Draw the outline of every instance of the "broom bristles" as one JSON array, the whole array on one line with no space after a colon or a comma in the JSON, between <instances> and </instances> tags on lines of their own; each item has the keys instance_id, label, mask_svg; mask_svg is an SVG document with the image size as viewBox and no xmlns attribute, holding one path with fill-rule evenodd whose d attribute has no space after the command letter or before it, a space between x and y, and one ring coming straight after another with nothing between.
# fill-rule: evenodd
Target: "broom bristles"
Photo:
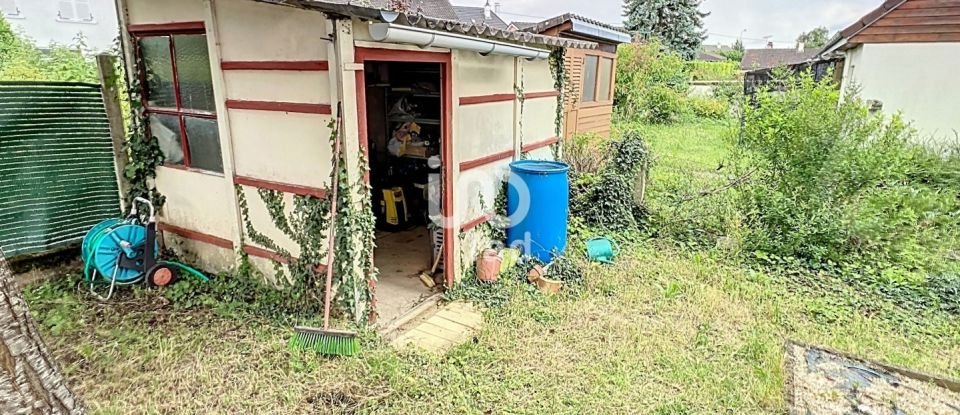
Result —
<instances>
[{"instance_id":1,"label":"broom bristles","mask_svg":"<svg viewBox=\"0 0 960 415\"><path fill-rule=\"evenodd\" d=\"M339 330L326 330L310 327L298 326L294 328L295 332L290 341L291 347L302 350L311 350L321 354L333 356L350 356L359 352L360 347L359 340L354 332Z\"/></svg>"}]
</instances>

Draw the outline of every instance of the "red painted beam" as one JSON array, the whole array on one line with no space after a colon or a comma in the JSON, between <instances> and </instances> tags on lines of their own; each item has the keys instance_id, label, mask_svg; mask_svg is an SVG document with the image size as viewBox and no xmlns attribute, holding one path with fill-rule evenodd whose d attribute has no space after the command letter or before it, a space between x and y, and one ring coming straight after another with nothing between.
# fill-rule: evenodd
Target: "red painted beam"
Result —
<instances>
[{"instance_id":1,"label":"red painted beam","mask_svg":"<svg viewBox=\"0 0 960 415\"><path fill-rule=\"evenodd\" d=\"M135 34L155 32L154 33L182 32L197 31L205 31L205 25L203 21L189 21L187 22L179 22L155 24L135 24L127 26L128 31Z\"/></svg>"},{"instance_id":2,"label":"red painted beam","mask_svg":"<svg viewBox=\"0 0 960 415\"><path fill-rule=\"evenodd\" d=\"M488 213L481 216L463 224L461 227L461 232L469 231L484 223L485 223L491 219L493 215Z\"/></svg>"},{"instance_id":3,"label":"red painted beam","mask_svg":"<svg viewBox=\"0 0 960 415\"><path fill-rule=\"evenodd\" d=\"M286 265L289 261L289 259L280 254L266 249L251 245L242 245L242 251L247 254L253 256L261 258L269 259Z\"/></svg>"},{"instance_id":4,"label":"red painted beam","mask_svg":"<svg viewBox=\"0 0 960 415\"><path fill-rule=\"evenodd\" d=\"M234 109L256 110L267 111L301 113L314 114L332 114L332 109L330 105L326 104L315 104L287 102L269 101L228 100L227 100L226 103L227 108Z\"/></svg>"},{"instance_id":5,"label":"red painted beam","mask_svg":"<svg viewBox=\"0 0 960 415\"><path fill-rule=\"evenodd\" d=\"M459 102L460 106L473 105L486 103L514 101L516 95L514 94L489 94L491 95L472 96L460 97Z\"/></svg>"},{"instance_id":6,"label":"red painted beam","mask_svg":"<svg viewBox=\"0 0 960 415\"><path fill-rule=\"evenodd\" d=\"M157 228L158 230L174 234L184 238L206 243L226 249L233 249L233 244L230 240L203 233L164 223L158 223Z\"/></svg>"},{"instance_id":7,"label":"red painted beam","mask_svg":"<svg viewBox=\"0 0 960 415\"><path fill-rule=\"evenodd\" d=\"M529 93L525 93L524 96L525 99L531 99L549 97L556 97L560 96L560 92L553 90L554 91L535 92Z\"/></svg>"},{"instance_id":8,"label":"red painted beam","mask_svg":"<svg viewBox=\"0 0 960 415\"><path fill-rule=\"evenodd\" d=\"M266 249L251 245L244 245L242 248L243 252L249 255L275 261L285 265L289 263L289 258L285 257L279 253ZM319 264L314 267L314 271L320 274L326 274L326 264Z\"/></svg>"},{"instance_id":9,"label":"red painted beam","mask_svg":"<svg viewBox=\"0 0 960 415\"><path fill-rule=\"evenodd\" d=\"M459 167L461 172L475 168L498 161L510 158L514 155L514 150L510 149L483 157L472 160L461 162Z\"/></svg>"},{"instance_id":10,"label":"red painted beam","mask_svg":"<svg viewBox=\"0 0 960 415\"><path fill-rule=\"evenodd\" d=\"M325 71L329 70L329 66L328 61L221 61L221 69L226 70L269 70L292 71Z\"/></svg>"},{"instance_id":11,"label":"red painted beam","mask_svg":"<svg viewBox=\"0 0 960 415\"><path fill-rule=\"evenodd\" d=\"M523 144L521 152L528 152L536 150L545 147L549 146L558 142L560 138L556 137L551 137L541 141L528 144Z\"/></svg>"},{"instance_id":12,"label":"red painted beam","mask_svg":"<svg viewBox=\"0 0 960 415\"><path fill-rule=\"evenodd\" d=\"M326 189L278 182L260 179L244 176L234 175L234 181L237 184L251 186L260 188L305 196L311 196L323 199L326 195Z\"/></svg>"}]
</instances>

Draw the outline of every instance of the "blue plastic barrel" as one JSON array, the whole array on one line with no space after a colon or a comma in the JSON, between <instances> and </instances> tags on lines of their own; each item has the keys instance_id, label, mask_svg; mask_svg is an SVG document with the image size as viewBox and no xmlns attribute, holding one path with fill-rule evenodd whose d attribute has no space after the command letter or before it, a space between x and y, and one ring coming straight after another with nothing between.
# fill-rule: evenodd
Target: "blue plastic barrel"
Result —
<instances>
[{"instance_id":1,"label":"blue plastic barrel","mask_svg":"<svg viewBox=\"0 0 960 415\"><path fill-rule=\"evenodd\" d=\"M521 160L510 164L511 171L508 188L507 201L507 208L511 226L507 230L507 241L510 246L518 247L526 254L537 258L544 262L550 262L554 256L562 253L566 247L569 204L569 192L568 165L562 162L531 160Z\"/></svg>"}]
</instances>

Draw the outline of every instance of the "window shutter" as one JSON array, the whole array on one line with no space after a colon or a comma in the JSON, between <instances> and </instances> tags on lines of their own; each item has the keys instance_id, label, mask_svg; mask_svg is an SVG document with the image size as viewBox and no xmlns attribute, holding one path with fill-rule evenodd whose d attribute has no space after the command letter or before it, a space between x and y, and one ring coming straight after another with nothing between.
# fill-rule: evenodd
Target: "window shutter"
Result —
<instances>
[{"instance_id":1,"label":"window shutter","mask_svg":"<svg viewBox=\"0 0 960 415\"><path fill-rule=\"evenodd\" d=\"M76 18L72 1L65 0L61 0L59 3L59 17L64 20L75 20Z\"/></svg>"},{"instance_id":2,"label":"window shutter","mask_svg":"<svg viewBox=\"0 0 960 415\"><path fill-rule=\"evenodd\" d=\"M566 105L572 105L580 100L581 91L580 86L582 82L582 78L583 60L582 56L571 56L568 54L565 58L565 64L568 74L566 97Z\"/></svg>"},{"instance_id":3,"label":"window shutter","mask_svg":"<svg viewBox=\"0 0 960 415\"><path fill-rule=\"evenodd\" d=\"M92 12L90 5L89 0L74 0L75 9L76 15L76 19L83 21L92 21L94 20Z\"/></svg>"}]
</instances>

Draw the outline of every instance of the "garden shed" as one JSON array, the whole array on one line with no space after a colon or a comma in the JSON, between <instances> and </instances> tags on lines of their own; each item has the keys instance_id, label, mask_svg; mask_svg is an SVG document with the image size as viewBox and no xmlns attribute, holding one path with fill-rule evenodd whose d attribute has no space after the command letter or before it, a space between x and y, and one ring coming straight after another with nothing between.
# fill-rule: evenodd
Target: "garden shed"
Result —
<instances>
[{"instance_id":1,"label":"garden shed","mask_svg":"<svg viewBox=\"0 0 960 415\"><path fill-rule=\"evenodd\" d=\"M513 23L522 30L545 35L596 42L598 46L594 48L575 48L568 50L565 56L565 69L569 82L565 95L564 109L565 130L566 138L578 133L595 133L605 137L609 136L613 107L613 101L616 69L617 49L618 44L631 42L631 35L622 28L571 13L568 13L535 23Z\"/></svg>"},{"instance_id":2,"label":"garden shed","mask_svg":"<svg viewBox=\"0 0 960 415\"><path fill-rule=\"evenodd\" d=\"M554 159L562 129L561 95L555 75L565 48L596 49L596 43L519 31L508 31L431 16L453 8L445 1L426 1L413 11L393 11L345 4L341 1L251 0L117 0L129 73L138 75L148 137L155 137L166 160L156 168L155 188L165 199L159 220L164 243L187 260L211 271L230 270L245 261L271 278L292 274L295 261L310 260L311 269L321 269L329 229L336 229L339 264L334 277L363 279L370 288L369 301L386 321L414 306L429 293L415 276L438 258L448 287L470 267L486 239L478 227L488 220L510 162L519 158ZM332 140L338 131L343 143L340 189L347 199L336 224L325 224L324 201L328 202L334 162Z\"/></svg>"}]
</instances>

